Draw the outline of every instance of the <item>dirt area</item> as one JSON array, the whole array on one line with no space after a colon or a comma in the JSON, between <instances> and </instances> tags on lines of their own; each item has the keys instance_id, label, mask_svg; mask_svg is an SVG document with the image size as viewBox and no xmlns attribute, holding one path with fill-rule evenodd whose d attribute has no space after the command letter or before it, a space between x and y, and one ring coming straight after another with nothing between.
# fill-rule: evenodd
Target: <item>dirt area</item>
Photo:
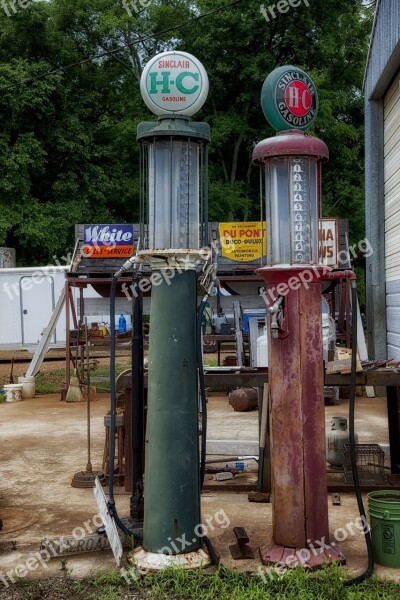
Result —
<instances>
[{"instance_id":1,"label":"dirt area","mask_svg":"<svg viewBox=\"0 0 400 600\"><path fill-rule=\"evenodd\" d=\"M74 473L86 468L86 404L60 402L59 395L49 395L17 403L0 404L0 436L2 440L0 455L1 472L0 489L0 516L5 524L0 536L0 573L14 572L15 566L26 563L28 558L38 553L40 541L47 537L71 536L75 528L82 527L87 531L94 531L98 510L92 490L72 488L70 484ZM209 536L220 554L223 564L234 571L256 571L260 565L257 546L271 542L271 505L249 503L245 493L205 492L202 497L202 518L204 523L210 522ZM257 441L257 412L236 414L228 404L226 394L210 396L209 407L209 440L218 439L238 443L242 440ZM69 557L65 560L54 559L47 562L28 576L34 579L63 575L66 568L70 577L81 578L95 572L110 571L115 568L114 556L108 551ZM380 398L372 399L358 398L357 428L360 432L360 441L370 441L387 446L387 430L385 400ZM109 407L109 396L101 393L98 400L92 403L92 460L94 469L101 469L104 446L104 416ZM348 561L348 569L357 571L365 567L366 555L361 532L353 526L352 531L340 545ZM331 533L354 522L358 515L354 495L342 495L342 506L329 506ZM255 551L255 559L250 561L232 561L228 546L234 542L233 527L244 526L250 537L250 545ZM120 515L129 515L129 497L123 489L117 488L117 502ZM327 424L333 414L347 414L347 404L326 408ZM400 580L400 571L377 566L376 572L381 575ZM219 525L215 516L220 514Z\"/></svg>"}]
</instances>

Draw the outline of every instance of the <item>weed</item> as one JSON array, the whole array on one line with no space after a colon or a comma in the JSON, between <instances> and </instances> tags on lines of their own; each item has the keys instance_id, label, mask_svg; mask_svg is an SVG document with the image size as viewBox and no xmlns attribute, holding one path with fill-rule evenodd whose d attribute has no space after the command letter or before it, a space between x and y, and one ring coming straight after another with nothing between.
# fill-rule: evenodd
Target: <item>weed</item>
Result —
<instances>
[{"instance_id":1,"label":"weed","mask_svg":"<svg viewBox=\"0 0 400 600\"><path fill-rule=\"evenodd\" d=\"M68 567L68 563L67 559L62 558L60 568L62 573L65 578L70 578L71 574L71 570Z\"/></svg>"}]
</instances>

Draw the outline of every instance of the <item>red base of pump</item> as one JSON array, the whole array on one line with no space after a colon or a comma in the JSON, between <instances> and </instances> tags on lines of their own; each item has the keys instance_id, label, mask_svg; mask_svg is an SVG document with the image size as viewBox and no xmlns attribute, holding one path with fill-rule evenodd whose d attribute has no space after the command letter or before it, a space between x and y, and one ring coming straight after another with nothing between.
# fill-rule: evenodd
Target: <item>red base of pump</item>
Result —
<instances>
[{"instance_id":1,"label":"red base of pump","mask_svg":"<svg viewBox=\"0 0 400 600\"><path fill-rule=\"evenodd\" d=\"M346 564L346 559L337 546L333 544L323 547L303 548L290 548L282 546L261 546L259 550L260 552L261 560L264 565L271 565L284 569L292 568L298 566L302 566L308 569L315 570L333 562L342 565Z\"/></svg>"}]
</instances>

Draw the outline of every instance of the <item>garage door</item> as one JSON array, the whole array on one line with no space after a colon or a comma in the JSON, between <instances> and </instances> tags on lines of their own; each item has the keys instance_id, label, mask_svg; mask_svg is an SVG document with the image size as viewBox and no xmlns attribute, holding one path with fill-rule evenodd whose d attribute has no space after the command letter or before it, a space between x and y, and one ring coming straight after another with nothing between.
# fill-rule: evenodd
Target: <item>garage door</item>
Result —
<instances>
[{"instance_id":1,"label":"garage door","mask_svg":"<svg viewBox=\"0 0 400 600\"><path fill-rule=\"evenodd\" d=\"M385 196L385 256L387 307L387 324L388 358L400 360L400 72L399 72L384 99L384 142L385 164L384 174Z\"/></svg>"}]
</instances>

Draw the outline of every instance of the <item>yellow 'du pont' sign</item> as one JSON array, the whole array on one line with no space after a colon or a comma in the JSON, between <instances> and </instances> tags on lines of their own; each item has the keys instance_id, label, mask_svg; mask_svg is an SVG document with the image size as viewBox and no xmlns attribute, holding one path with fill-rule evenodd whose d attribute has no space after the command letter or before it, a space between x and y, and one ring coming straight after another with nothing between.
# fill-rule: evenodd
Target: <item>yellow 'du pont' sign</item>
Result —
<instances>
[{"instance_id":1,"label":"yellow 'du pont' sign","mask_svg":"<svg viewBox=\"0 0 400 600\"><path fill-rule=\"evenodd\" d=\"M222 256L233 261L242 262L250 262L259 259L266 254L266 223L256 222L238 222L234 223L219 223L219 232Z\"/></svg>"}]
</instances>

